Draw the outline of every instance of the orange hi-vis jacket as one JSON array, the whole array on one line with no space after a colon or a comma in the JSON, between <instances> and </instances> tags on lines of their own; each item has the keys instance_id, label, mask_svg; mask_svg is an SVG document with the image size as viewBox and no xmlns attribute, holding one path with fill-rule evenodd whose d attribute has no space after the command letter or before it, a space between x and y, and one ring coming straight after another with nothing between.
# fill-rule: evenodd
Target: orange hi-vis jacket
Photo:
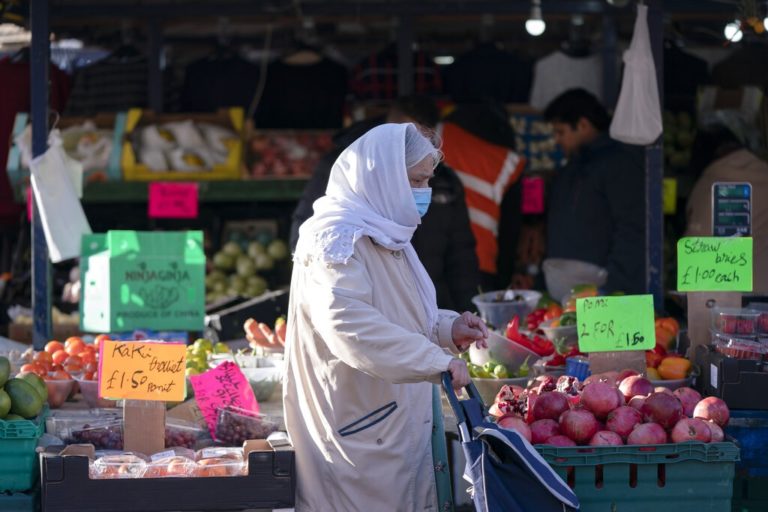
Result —
<instances>
[{"instance_id":1,"label":"orange hi-vis jacket","mask_svg":"<svg viewBox=\"0 0 768 512\"><path fill-rule=\"evenodd\" d=\"M502 198L510 186L520 178L525 165L525 159L508 148L491 143L474 135L452 123L445 123L441 126L442 148L446 164L456 171L465 189L465 195L472 230L476 240L476 250L481 271L492 274L497 274L498 244L497 240Z\"/></svg>"}]
</instances>

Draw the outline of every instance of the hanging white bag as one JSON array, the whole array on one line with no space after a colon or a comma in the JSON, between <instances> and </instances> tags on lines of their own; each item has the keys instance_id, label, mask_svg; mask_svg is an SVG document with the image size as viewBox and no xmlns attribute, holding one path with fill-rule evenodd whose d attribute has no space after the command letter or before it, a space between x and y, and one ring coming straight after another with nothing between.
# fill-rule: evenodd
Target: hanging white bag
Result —
<instances>
[{"instance_id":1,"label":"hanging white bag","mask_svg":"<svg viewBox=\"0 0 768 512\"><path fill-rule=\"evenodd\" d=\"M638 5L633 37L628 50L624 53L623 60L625 64L624 74L619 98L610 128L610 134L613 139L629 144L647 145L656 141L662 132L662 117L656 73L651 47L647 19L647 5Z\"/></svg>"},{"instance_id":2,"label":"hanging white bag","mask_svg":"<svg viewBox=\"0 0 768 512\"><path fill-rule=\"evenodd\" d=\"M67 156L60 143L53 143L44 154L32 159L30 163L31 179L35 201L40 217L48 247L50 259L55 263L80 256L81 236L93 233L85 215L73 182L73 175L82 175L82 165Z\"/></svg>"}]
</instances>

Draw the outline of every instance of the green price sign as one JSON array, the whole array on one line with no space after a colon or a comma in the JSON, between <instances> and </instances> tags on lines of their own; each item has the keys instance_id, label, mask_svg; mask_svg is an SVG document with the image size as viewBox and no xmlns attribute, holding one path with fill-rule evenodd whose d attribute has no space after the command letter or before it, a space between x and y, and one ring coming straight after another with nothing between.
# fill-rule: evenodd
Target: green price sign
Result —
<instances>
[{"instance_id":1,"label":"green price sign","mask_svg":"<svg viewBox=\"0 0 768 512\"><path fill-rule=\"evenodd\" d=\"M652 295L629 295L625 296L597 297L578 299L576 305L578 324L578 341L580 350L584 352L595 352L641 350L647 350L655 348L655 333L653 299Z\"/></svg>"},{"instance_id":2,"label":"green price sign","mask_svg":"<svg viewBox=\"0 0 768 512\"><path fill-rule=\"evenodd\" d=\"M678 274L677 283L679 291L690 292L735 291L748 292L753 290L753 239L749 237L687 237L679 240L677 248L678 258Z\"/></svg>"}]
</instances>

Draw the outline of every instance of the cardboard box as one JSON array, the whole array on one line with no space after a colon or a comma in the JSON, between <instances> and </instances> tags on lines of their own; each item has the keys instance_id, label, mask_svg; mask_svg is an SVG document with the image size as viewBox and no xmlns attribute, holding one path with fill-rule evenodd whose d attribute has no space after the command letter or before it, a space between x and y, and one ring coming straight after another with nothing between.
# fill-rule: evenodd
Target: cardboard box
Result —
<instances>
[{"instance_id":1,"label":"cardboard box","mask_svg":"<svg viewBox=\"0 0 768 512\"><path fill-rule=\"evenodd\" d=\"M203 250L203 236L201 231L165 232L111 231L105 234L83 236L81 259L82 295L80 306L81 329L85 332L122 332L140 329L201 331L204 323L204 288L205 256Z\"/></svg>"},{"instance_id":2,"label":"cardboard box","mask_svg":"<svg viewBox=\"0 0 768 512\"><path fill-rule=\"evenodd\" d=\"M266 439L245 442L243 449L249 464L247 476L195 478L158 478L93 480L89 478L89 460L96 453L92 445L72 445L65 448L50 447L40 457L42 509L45 512L131 512L139 510L144 512L185 511L205 511L293 508L295 500L296 481L295 454L292 447L281 444L272 445Z\"/></svg>"},{"instance_id":3,"label":"cardboard box","mask_svg":"<svg viewBox=\"0 0 768 512\"><path fill-rule=\"evenodd\" d=\"M142 181L169 180L192 181L223 180L239 180L241 177L243 154L244 112L242 108L221 109L215 113L203 114L199 113L189 114L158 114L149 110L135 109L130 109L127 114L124 140L122 144L122 168L125 181ZM238 139L228 146L229 152L224 163L216 164L209 171L193 172L175 170L163 171L153 171L146 165L140 162L135 148L132 141L136 132L144 126L155 125L189 120L198 123L205 123L219 126L229 129L237 135Z\"/></svg>"},{"instance_id":4,"label":"cardboard box","mask_svg":"<svg viewBox=\"0 0 768 512\"><path fill-rule=\"evenodd\" d=\"M9 323L8 330L8 338L21 343L32 344L32 337L33 325L24 323L14 323ZM52 327L52 339L61 340L63 341L72 336L81 336L81 330L79 325L65 324L60 324L54 323Z\"/></svg>"}]
</instances>

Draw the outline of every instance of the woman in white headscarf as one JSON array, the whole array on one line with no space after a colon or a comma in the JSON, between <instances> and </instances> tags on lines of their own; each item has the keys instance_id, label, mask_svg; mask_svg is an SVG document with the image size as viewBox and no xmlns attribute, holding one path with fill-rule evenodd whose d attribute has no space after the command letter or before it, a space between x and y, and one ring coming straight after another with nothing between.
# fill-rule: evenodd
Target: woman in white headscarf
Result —
<instances>
[{"instance_id":1,"label":"woman in white headscarf","mask_svg":"<svg viewBox=\"0 0 768 512\"><path fill-rule=\"evenodd\" d=\"M474 342L483 347L489 331L478 317L437 309L434 287L409 241L430 201L429 181L441 154L413 124L386 124L373 129L349 146L338 158L332 170L325 196L314 203L314 215L301 226L291 285L286 346L287 371L283 395L286 426L296 452L297 478L296 512L437 510L431 448L433 383L438 383L441 372L450 371L457 387L470 383L465 362L454 356Z\"/></svg>"}]
</instances>

